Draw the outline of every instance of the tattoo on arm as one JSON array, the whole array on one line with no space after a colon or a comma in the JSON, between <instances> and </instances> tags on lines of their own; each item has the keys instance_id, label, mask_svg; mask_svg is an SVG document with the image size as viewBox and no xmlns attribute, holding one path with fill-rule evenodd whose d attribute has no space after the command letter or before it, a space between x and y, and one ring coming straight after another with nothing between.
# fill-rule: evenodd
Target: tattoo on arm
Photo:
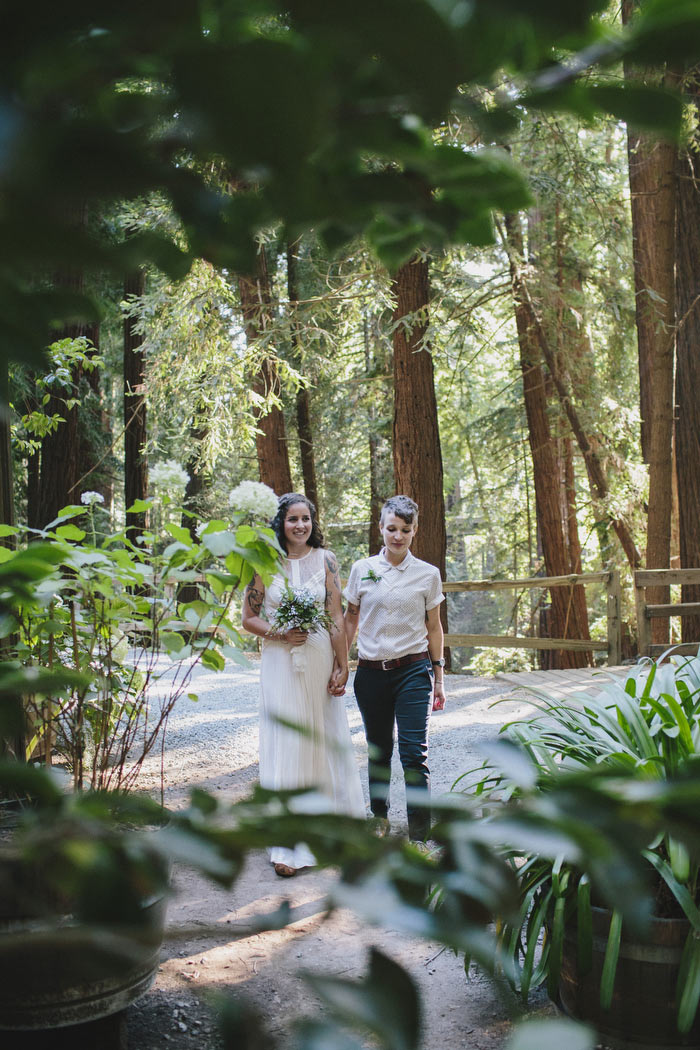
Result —
<instances>
[{"instance_id":1,"label":"tattoo on arm","mask_svg":"<svg viewBox=\"0 0 700 1050\"><path fill-rule=\"evenodd\" d=\"M330 600L333 586L339 594L341 590L339 573L337 560L335 556L332 552L327 552L325 556L325 562L327 570L331 577L331 585L329 587L328 574L326 578L326 593L325 602L327 607Z\"/></svg>"},{"instance_id":2,"label":"tattoo on arm","mask_svg":"<svg viewBox=\"0 0 700 1050\"><path fill-rule=\"evenodd\" d=\"M332 581L339 591L341 590L339 572L337 560L335 556L331 551L326 554L326 566L331 575Z\"/></svg>"},{"instance_id":3,"label":"tattoo on arm","mask_svg":"<svg viewBox=\"0 0 700 1050\"><path fill-rule=\"evenodd\" d=\"M352 616L358 616L360 609L359 605L351 604L353 603L348 603L347 609L347 613Z\"/></svg>"},{"instance_id":4,"label":"tattoo on arm","mask_svg":"<svg viewBox=\"0 0 700 1050\"><path fill-rule=\"evenodd\" d=\"M255 587L253 581L246 586L246 600L250 609L255 616L260 616L264 598L264 590Z\"/></svg>"}]
</instances>

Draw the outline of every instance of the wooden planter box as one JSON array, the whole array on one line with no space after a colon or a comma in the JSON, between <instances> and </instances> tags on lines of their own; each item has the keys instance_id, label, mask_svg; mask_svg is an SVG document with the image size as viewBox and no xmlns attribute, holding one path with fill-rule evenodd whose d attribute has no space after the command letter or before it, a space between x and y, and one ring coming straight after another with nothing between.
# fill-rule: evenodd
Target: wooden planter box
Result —
<instances>
[{"instance_id":1,"label":"wooden planter box","mask_svg":"<svg viewBox=\"0 0 700 1050\"><path fill-rule=\"evenodd\" d=\"M576 927L572 925L565 934L559 992L560 1005L568 1015L594 1025L606 1046L623 1050L679 1050L683 1048L700 1048L700 1010L690 1033L682 1036L677 1029L676 985L681 958L689 927L685 919L653 919L649 940L645 942L630 940L623 932L611 1006L606 1011L600 1005L600 984L610 922L610 912L604 908L593 907L593 956L591 970L584 974L578 972Z\"/></svg>"}]
</instances>

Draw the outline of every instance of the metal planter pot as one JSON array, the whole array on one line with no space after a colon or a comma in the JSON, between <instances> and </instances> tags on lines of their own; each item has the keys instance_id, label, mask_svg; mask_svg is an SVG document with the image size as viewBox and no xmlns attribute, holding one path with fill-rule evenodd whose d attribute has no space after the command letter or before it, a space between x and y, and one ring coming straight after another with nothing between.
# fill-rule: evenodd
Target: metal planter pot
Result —
<instances>
[{"instance_id":1,"label":"metal planter pot","mask_svg":"<svg viewBox=\"0 0 700 1050\"><path fill-rule=\"evenodd\" d=\"M96 1020L121 1011L149 988L157 971L165 921L166 901L164 894L142 901L130 922L106 920L92 922L77 920L69 912L65 901L51 900L38 871L32 877L23 866L15 862L10 851L3 849L0 856L0 1030L35 1030L69 1026ZM24 886L18 886L18 877L24 875ZM26 907L28 899L37 906Z\"/></svg>"},{"instance_id":2,"label":"metal planter pot","mask_svg":"<svg viewBox=\"0 0 700 1050\"><path fill-rule=\"evenodd\" d=\"M165 917L165 900L161 898L143 906L143 923L132 929L120 926L91 927L65 922L57 925L26 920L0 922L0 1019L0 1029L46 1029L92 1021L124 1009L150 987L157 971Z\"/></svg>"}]
</instances>

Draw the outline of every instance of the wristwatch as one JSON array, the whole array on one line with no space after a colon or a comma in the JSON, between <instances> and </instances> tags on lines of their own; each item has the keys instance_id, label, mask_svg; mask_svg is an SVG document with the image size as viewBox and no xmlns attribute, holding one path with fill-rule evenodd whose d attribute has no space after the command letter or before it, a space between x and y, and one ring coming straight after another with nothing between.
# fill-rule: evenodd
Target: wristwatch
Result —
<instances>
[{"instance_id":1,"label":"wristwatch","mask_svg":"<svg viewBox=\"0 0 700 1050\"><path fill-rule=\"evenodd\" d=\"M444 667L445 665L445 658L441 658L437 660L432 660L431 662L433 666Z\"/></svg>"}]
</instances>

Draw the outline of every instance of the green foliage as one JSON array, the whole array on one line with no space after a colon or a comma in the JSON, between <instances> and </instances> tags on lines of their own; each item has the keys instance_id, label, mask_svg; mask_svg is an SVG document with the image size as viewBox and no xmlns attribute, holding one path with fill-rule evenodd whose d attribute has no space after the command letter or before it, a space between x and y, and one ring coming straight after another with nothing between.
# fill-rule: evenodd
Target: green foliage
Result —
<instances>
[{"instance_id":1,"label":"green foliage","mask_svg":"<svg viewBox=\"0 0 700 1050\"><path fill-rule=\"evenodd\" d=\"M700 747L700 657L687 658L671 655L657 665L649 660L632 669L623 685L602 675L599 689L579 693L563 702L535 689L530 692L538 713L504 727L508 740L517 742L522 752L502 743L487 758L485 775L469 790L481 801L488 821L498 819L499 810L516 798L528 797L533 790L545 798L565 770L577 776L627 776L626 797L640 801L653 795L652 786L696 777ZM556 999L565 923L577 920L579 956L583 973L590 968L591 935L591 881L600 894L601 875L589 854L586 862L560 851L552 864L550 846L544 851L536 844L523 851L522 844L505 852L511 859L519 885L520 905L515 919L505 918L499 932L499 943L513 964L514 983L526 1001L531 988L546 980L550 996ZM646 881L654 870L690 924L685 961L679 977L679 1031L689 1031L700 1000L695 947L700 921L698 906L698 849L678 836L679 827L673 819L661 829L649 827L638 843L640 863L648 865ZM613 909L601 979L601 1006L609 1006L612 997L623 925L626 921L621 892L613 894L609 885L607 893ZM540 959L534 964L539 938L544 937ZM522 765L523 753L530 762Z\"/></svg>"},{"instance_id":2,"label":"green foliage","mask_svg":"<svg viewBox=\"0 0 700 1050\"><path fill-rule=\"evenodd\" d=\"M166 526L175 543L162 543L149 533L132 540L121 533L98 537L95 525L96 505L66 507L41 535L43 541L15 551L1 547L0 578L3 582L1 636L5 640L0 689L14 699L5 733L18 730L20 697L27 723L26 758L30 758L40 749L58 752L78 787L127 789L133 785L142 763L164 733L171 708L188 689L192 670L199 660L211 670L223 670L226 655L237 654L241 639L228 614L234 592L249 583L256 571L267 582L275 572L279 551L274 535L268 528L249 525L248 515L234 515L232 524L209 525L199 541L179 526ZM199 598L188 602L178 601L179 588L195 582ZM72 522L85 516L92 539Z\"/></svg>"},{"instance_id":3,"label":"green foliage","mask_svg":"<svg viewBox=\"0 0 700 1050\"><path fill-rule=\"evenodd\" d=\"M328 247L338 247L364 231L385 265L396 266L423 244L489 240L491 210L520 207L529 199L525 182L501 155L436 144L430 129L444 121L459 90L472 119L486 136L514 122L522 103L582 106L561 90L594 61L610 66L623 55L646 62L652 40L657 61L694 57L699 21L697 7L661 0L645 5L635 28L622 36L602 32L597 17L606 7L602 0L566 6L543 2L464 5L456 0L386 0L379 6L364 0L354 8L317 2L240 4L240 0L216 0L201 11L190 4L117 5L107 0L75 7L62 19L42 0L29 13L15 9L4 19L2 39L2 108L6 143L0 228L8 259L0 287L3 356L32 356L35 361L52 324L97 318L99 307L83 293L37 285L37 273L86 269L125 273L146 262L182 278L196 256L242 272L251 271L258 231L282 221L292 238L313 226ZM161 231L144 231L117 242L75 220L83 208L148 197L156 191L172 203L185 235L184 246ZM622 100L616 87L604 83L588 92L587 104L667 127L676 119L671 102L633 92ZM506 70L506 88L493 105L483 106L479 91L496 86ZM223 168L235 194L223 192L210 176Z\"/></svg>"}]
</instances>

